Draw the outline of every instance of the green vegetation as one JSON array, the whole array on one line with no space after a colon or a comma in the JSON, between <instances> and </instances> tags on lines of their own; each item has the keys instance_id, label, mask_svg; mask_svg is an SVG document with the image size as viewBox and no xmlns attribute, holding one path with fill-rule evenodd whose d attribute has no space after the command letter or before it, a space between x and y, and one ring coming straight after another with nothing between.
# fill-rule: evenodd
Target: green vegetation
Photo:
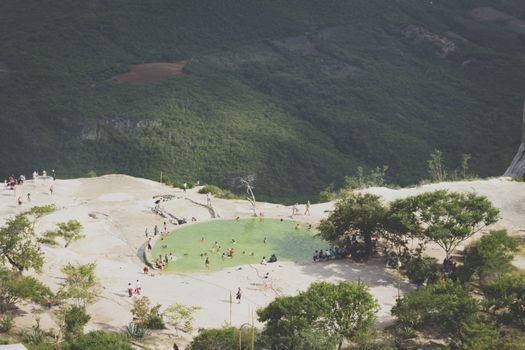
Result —
<instances>
[{"instance_id":1,"label":"green vegetation","mask_svg":"<svg viewBox=\"0 0 525 350\"><path fill-rule=\"evenodd\" d=\"M193 323L194 319L193 314L197 311L201 309L201 307L195 306L191 306L178 303L169 307L165 310L164 315L168 318L169 322L173 324L176 330L181 330L185 332L189 333L193 331Z\"/></svg>"},{"instance_id":2,"label":"green vegetation","mask_svg":"<svg viewBox=\"0 0 525 350\"><path fill-rule=\"evenodd\" d=\"M432 192L428 192L394 201L391 206L391 217L395 221L394 225L399 233L410 235L417 234L424 239L435 243L445 252L447 260L452 251L461 243L487 226L498 221L499 212L486 197L470 193L466 194L439 190Z\"/></svg>"},{"instance_id":3,"label":"green vegetation","mask_svg":"<svg viewBox=\"0 0 525 350\"><path fill-rule=\"evenodd\" d=\"M14 218L8 218L4 226L0 228L0 257L3 263L8 262L12 267L17 269L21 273L25 270L33 268L37 271L41 270L44 260L43 255L35 241L34 225L30 222L25 213L16 215Z\"/></svg>"},{"instance_id":4,"label":"green vegetation","mask_svg":"<svg viewBox=\"0 0 525 350\"><path fill-rule=\"evenodd\" d=\"M98 292L96 288L97 280L95 272L96 267L96 263L82 264L78 264L74 265L70 263L62 267L62 271L65 276L58 293L59 298L63 299L70 300L77 306L85 306L95 300L98 295Z\"/></svg>"},{"instance_id":5,"label":"green vegetation","mask_svg":"<svg viewBox=\"0 0 525 350\"><path fill-rule=\"evenodd\" d=\"M465 154L461 155L459 166L454 170L448 169L445 163L443 153L438 150L434 150L434 152L430 154L430 159L427 161L428 173L432 182L441 182L449 180L453 181L460 180L471 179L476 177L469 172L469 163L472 158L471 154Z\"/></svg>"},{"instance_id":6,"label":"green vegetation","mask_svg":"<svg viewBox=\"0 0 525 350\"><path fill-rule=\"evenodd\" d=\"M345 177L344 189L347 190L363 189L365 188L377 186L385 186L385 176L389 166L377 167L371 170L368 175L360 165L357 169L356 175L350 176Z\"/></svg>"},{"instance_id":7,"label":"green vegetation","mask_svg":"<svg viewBox=\"0 0 525 350\"><path fill-rule=\"evenodd\" d=\"M490 231L489 234L485 235L468 248L463 268L465 275L463 278L465 278L471 281L476 274L482 284L494 279L500 277L505 273L512 271L514 269L511 262L518 251L518 243L507 234L506 230L499 230L495 231Z\"/></svg>"},{"instance_id":8,"label":"green vegetation","mask_svg":"<svg viewBox=\"0 0 525 350\"><path fill-rule=\"evenodd\" d=\"M3 267L0 270L0 313L3 314L16 307L17 303L21 301L31 301L36 303L43 304L52 294L49 288L33 277L29 276L24 276L19 272L14 272Z\"/></svg>"},{"instance_id":9,"label":"green vegetation","mask_svg":"<svg viewBox=\"0 0 525 350\"><path fill-rule=\"evenodd\" d=\"M235 327L225 327L218 329L200 329L197 335L193 339L188 349L191 350L212 350L235 349L239 348L239 333L241 333L241 344L242 348L251 348L251 330L245 328L240 331ZM258 346L256 349L260 349Z\"/></svg>"},{"instance_id":10,"label":"green vegetation","mask_svg":"<svg viewBox=\"0 0 525 350\"><path fill-rule=\"evenodd\" d=\"M367 193L351 193L336 203L335 209L328 218L322 220L319 226L320 233L322 237L329 241L349 243L352 235L357 235L362 237L365 243L368 255L372 252L372 237L379 234L383 231L385 219L387 211L379 196L374 195Z\"/></svg>"},{"instance_id":11,"label":"green vegetation","mask_svg":"<svg viewBox=\"0 0 525 350\"><path fill-rule=\"evenodd\" d=\"M72 340L64 345L61 349L68 350L99 350L103 349L122 350L133 350L134 348L128 338L123 335L112 332L102 331L93 331Z\"/></svg>"},{"instance_id":12,"label":"green vegetation","mask_svg":"<svg viewBox=\"0 0 525 350\"><path fill-rule=\"evenodd\" d=\"M210 193L215 197L225 199L239 199L244 197L239 196L228 190L221 189L220 187L213 185L206 184L198 191L199 193L204 194Z\"/></svg>"},{"instance_id":13,"label":"green vegetation","mask_svg":"<svg viewBox=\"0 0 525 350\"><path fill-rule=\"evenodd\" d=\"M133 300L133 305L131 311L133 318L133 322L138 328L147 329L164 329L165 325L162 316L160 312L161 305L159 304L152 306L150 301L148 297L144 296Z\"/></svg>"},{"instance_id":14,"label":"green vegetation","mask_svg":"<svg viewBox=\"0 0 525 350\"><path fill-rule=\"evenodd\" d=\"M64 239L66 248L74 241L84 237L81 233L82 225L76 220L70 220L67 222L61 222L56 224L58 229L55 231L46 231L43 236L38 238L38 242L54 246L58 245L54 238L60 237Z\"/></svg>"},{"instance_id":15,"label":"green vegetation","mask_svg":"<svg viewBox=\"0 0 525 350\"><path fill-rule=\"evenodd\" d=\"M157 241L152 251L152 255L155 259L173 254L175 260L168 263L167 271L185 272L208 271L218 271L224 268L246 264L259 264L265 255L267 261L272 254L276 254L279 260L289 260L298 262L311 261L314 251L328 246L327 242L314 236L316 231L303 224L296 230L296 222L284 220L264 219L222 220L190 225L172 231L170 235L162 240ZM228 248L233 248L235 252L233 257L222 257L223 252L227 255ZM206 257L210 263L208 270L205 266Z\"/></svg>"},{"instance_id":16,"label":"green vegetation","mask_svg":"<svg viewBox=\"0 0 525 350\"><path fill-rule=\"evenodd\" d=\"M116 0L111 2L6 0L0 4L0 21L6 29L0 33L0 122L0 147L9 151L18 144L17 152L7 152L0 160L0 168L29 174L35 169L56 168L61 178L119 172L159 180L160 171L179 182L199 180L228 188L233 177L255 173L259 200L301 201L317 194L332 181L340 188L346 175L355 176L358 165L367 171L383 164L388 166L387 182L403 185L416 182L426 176L426 158L435 149L443 150L445 165L458 164L462 154L472 154L472 170L481 176L501 175L510 162L519 143L520 112L525 74L522 25L509 19L493 21L474 16L470 9L489 6L519 20L525 17L525 4L517 0L442 1L390 0L320 1L250 1ZM128 70L128 65L153 62L171 62L189 59L182 76L145 84L125 84L111 78Z\"/></svg>"}]
</instances>

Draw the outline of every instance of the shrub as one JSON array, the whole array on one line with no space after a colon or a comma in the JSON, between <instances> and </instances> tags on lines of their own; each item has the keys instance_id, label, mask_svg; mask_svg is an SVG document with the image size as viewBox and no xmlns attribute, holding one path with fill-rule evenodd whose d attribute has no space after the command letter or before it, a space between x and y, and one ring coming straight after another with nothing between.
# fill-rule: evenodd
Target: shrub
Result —
<instances>
[{"instance_id":1,"label":"shrub","mask_svg":"<svg viewBox=\"0 0 525 350\"><path fill-rule=\"evenodd\" d=\"M71 339L72 337L76 337L83 334L84 327L91 318L91 317L86 311L85 306L78 306L74 305L65 310L64 317L64 329L66 338Z\"/></svg>"},{"instance_id":2,"label":"shrub","mask_svg":"<svg viewBox=\"0 0 525 350\"><path fill-rule=\"evenodd\" d=\"M483 287L483 291L486 297L486 305L490 310L498 311L498 315L509 320L519 326L525 329L525 275L521 273L517 273L515 274L508 274L499 279L495 279L487 285Z\"/></svg>"},{"instance_id":3,"label":"shrub","mask_svg":"<svg viewBox=\"0 0 525 350\"><path fill-rule=\"evenodd\" d=\"M511 263L516 253L519 249L518 244L513 238L508 235L506 230L498 230L496 231L491 231L470 247L465 257L465 263L463 268L464 272L464 280L470 280L474 274L478 275L483 283L495 278L500 277L503 273L511 271L513 268Z\"/></svg>"},{"instance_id":4,"label":"shrub","mask_svg":"<svg viewBox=\"0 0 525 350\"><path fill-rule=\"evenodd\" d=\"M121 334L103 331L94 331L80 336L75 339L69 341L62 346L62 350L103 350L107 349L116 350L133 350L133 349L128 338Z\"/></svg>"},{"instance_id":5,"label":"shrub","mask_svg":"<svg viewBox=\"0 0 525 350\"><path fill-rule=\"evenodd\" d=\"M434 283L438 280L439 276L438 269L438 264L437 259L430 257L421 257L419 258L409 259L405 266L405 272L410 281L415 284Z\"/></svg>"},{"instance_id":6,"label":"shrub","mask_svg":"<svg viewBox=\"0 0 525 350\"><path fill-rule=\"evenodd\" d=\"M198 193L203 194L211 193L213 195L218 198L227 199L237 199L240 197L228 190L221 189L220 187L213 185L206 184L200 189L199 189Z\"/></svg>"},{"instance_id":7,"label":"shrub","mask_svg":"<svg viewBox=\"0 0 525 350\"><path fill-rule=\"evenodd\" d=\"M233 349L239 348L239 330L234 327L226 327L219 329L199 329L198 335L194 337L188 348L190 350ZM247 348L250 346L250 336L247 329L243 330L243 331L241 348Z\"/></svg>"},{"instance_id":8,"label":"shrub","mask_svg":"<svg viewBox=\"0 0 525 350\"><path fill-rule=\"evenodd\" d=\"M139 339L143 338L149 334L149 330L147 327L134 322L130 322L126 327L127 334L133 338L138 339Z\"/></svg>"},{"instance_id":9,"label":"shrub","mask_svg":"<svg viewBox=\"0 0 525 350\"><path fill-rule=\"evenodd\" d=\"M161 179L161 183L162 183L166 185L171 186L174 184L173 181L169 175L162 175Z\"/></svg>"},{"instance_id":10,"label":"shrub","mask_svg":"<svg viewBox=\"0 0 525 350\"><path fill-rule=\"evenodd\" d=\"M165 325L162 316L159 311L161 306L158 304L152 307L148 297L143 296L134 300L133 305L131 312L134 318L134 323L142 327L152 329L164 329Z\"/></svg>"},{"instance_id":11,"label":"shrub","mask_svg":"<svg viewBox=\"0 0 525 350\"><path fill-rule=\"evenodd\" d=\"M396 304L392 309L392 314L397 317L399 326L406 327L421 331L436 331L444 337L449 337L453 339L459 339L459 335L466 326L477 321L479 317L479 309L477 301L470 297L467 291L459 284L452 282L445 282L424 286L397 300Z\"/></svg>"},{"instance_id":12,"label":"shrub","mask_svg":"<svg viewBox=\"0 0 525 350\"><path fill-rule=\"evenodd\" d=\"M91 170L86 173L86 177L91 178L97 177L97 174L95 170Z\"/></svg>"},{"instance_id":13,"label":"shrub","mask_svg":"<svg viewBox=\"0 0 525 350\"><path fill-rule=\"evenodd\" d=\"M178 303L167 308L165 314L170 322L173 323L176 329L180 329L186 332L191 332L193 329L193 319L194 321L193 313L202 308L195 306L191 306Z\"/></svg>"},{"instance_id":14,"label":"shrub","mask_svg":"<svg viewBox=\"0 0 525 350\"><path fill-rule=\"evenodd\" d=\"M345 177L345 183L344 188L349 191L371 187L376 187L385 186L385 176L389 166L383 165L383 167L376 167L375 169L371 169L367 175L363 168L359 166L354 176L349 176Z\"/></svg>"},{"instance_id":15,"label":"shrub","mask_svg":"<svg viewBox=\"0 0 525 350\"><path fill-rule=\"evenodd\" d=\"M147 328L150 329L158 330L165 329L166 327L164 321L162 317L157 315L151 315L147 322Z\"/></svg>"},{"instance_id":16,"label":"shrub","mask_svg":"<svg viewBox=\"0 0 525 350\"><path fill-rule=\"evenodd\" d=\"M8 332L12 329L15 324L13 315L10 313L5 313L0 319L0 332Z\"/></svg>"}]
</instances>

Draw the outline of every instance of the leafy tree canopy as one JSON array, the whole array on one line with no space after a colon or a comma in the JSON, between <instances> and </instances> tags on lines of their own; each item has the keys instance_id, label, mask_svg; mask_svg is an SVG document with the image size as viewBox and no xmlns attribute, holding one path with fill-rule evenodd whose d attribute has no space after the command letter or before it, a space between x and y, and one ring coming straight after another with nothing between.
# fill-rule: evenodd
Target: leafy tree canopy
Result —
<instances>
[{"instance_id":1,"label":"leafy tree canopy","mask_svg":"<svg viewBox=\"0 0 525 350\"><path fill-rule=\"evenodd\" d=\"M525 275L522 273L516 273L514 274L506 274L500 279L495 279L486 286L482 287L486 298L487 299L486 304L490 310L496 311L501 316L511 321L520 327L525 328Z\"/></svg>"},{"instance_id":2,"label":"leafy tree canopy","mask_svg":"<svg viewBox=\"0 0 525 350\"><path fill-rule=\"evenodd\" d=\"M39 249L35 241L35 233L32 225L25 214L19 214L12 218L7 219L5 226L0 228L0 255L4 263L7 261L10 265L22 272L29 269L33 268L37 271L41 271L44 260L42 252Z\"/></svg>"},{"instance_id":3,"label":"leafy tree canopy","mask_svg":"<svg viewBox=\"0 0 525 350\"><path fill-rule=\"evenodd\" d=\"M112 332L102 331L93 331L75 338L64 344L62 349L67 350L100 350L104 349L119 350L132 350L134 349L130 341L126 336Z\"/></svg>"},{"instance_id":4,"label":"leafy tree canopy","mask_svg":"<svg viewBox=\"0 0 525 350\"><path fill-rule=\"evenodd\" d=\"M94 301L98 294L95 288L97 281L95 271L97 263L81 264L74 265L69 263L62 267L62 271L65 276L65 280L62 284L58 294L59 297L65 299L71 299L78 306L83 306Z\"/></svg>"},{"instance_id":5,"label":"leafy tree canopy","mask_svg":"<svg viewBox=\"0 0 525 350\"><path fill-rule=\"evenodd\" d=\"M237 349L239 348L239 329L234 327L222 327L224 328L212 329L200 329L197 335L193 339L189 346L188 350L214 350ZM241 337L242 347L245 348L250 348L251 336L249 329L243 329ZM255 348L259 350L259 347Z\"/></svg>"},{"instance_id":6,"label":"leafy tree canopy","mask_svg":"<svg viewBox=\"0 0 525 350\"><path fill-rule=\"evenodd\" d=\"M368 249L371 250L372 246L372 235L383 233L384 227L384 222L387 211L379 196L374 195L367 193L352 193L337 202L334 210L328 218L322 220L319 226L321 236L327 240L332 241L340 241L349 240L352 234L360 235L364 239Z\"/></svg>"},{"instance_id":7,"label":"leafy tree canopy","mask_svg":"<svg viewBox=\"0 0 525 350\"><path fill-rule=\"evenodd\" d=\"M483 279L493 276L498 276L513 269L511 262L519 249L518 244L513 238L508 235L506 230L499 230L495 231L491 231L486 235L469 247L468 251L465 257L464 269L469 277L476 273Z\"/></svg>"},{"instance_id":8,"label":"leafy tree canopy","mask_svg":"<svg viewBox=\"0 0 525 350\"><path fill-rule=\"evenodd\" d=\"M6 311L10 308L15 306L20 300L31 301L37 303L42 303L46 301L46 299L52 295L52 293L49 288L33 277L25 276L18 272L14 272L5 268L0 268L0 312L4 313Z\"/></svg>"},{"instance_id":9,"label":"leafy tree canopy","mask_svg":"<svg viewBox=\"0 0 525 350\"><path fill-rule=\"evenodd\" d=\"M427 192L419 195L398 200L392 204L391 215L395 220L397 230L412 235L420 235L430 241L434 242L444 250L447 258L452 251L461 243L488 225L495 223L498 219L499 212L486 197L470 193L463 193L449 192L444 189L432 192Z\"/></svg>"},{"instance_id":10,"label":"leafy tree canopy","mask_svg":"<svg viewBox=\"0 0 525 350\"><path fill-rule=\"evenodd\" d=\"M428 333L437 332L440 336L458 339L459 335L465 324L474 324L479 318L479 313L480 309L477 301L470 297L467 291L459 284L451 282L446 282L424 286L397 300L396 304L392 309L392 314L398 318L398 322L403 326L411 328L415 330L427 331Z\"/></svg>"},{"instance_id":11,"label":"leafy tree canopy","mask_svg":"<svg viewBox=\"0 0 525 350\"><path fill-rule=\"evenodd\" d=\"M369 329L375 323L378 306L365 285L351 282L342 282L335 284L324 282L312 283L308 290L294 297L279 297L263 309L258 310L259 321L266 323L262 334L271 339L274 344L281 344L290 349L301 349L308 346L304 343L313 337L306 337L317 332L326 334L334 341L333 346L337 345L340 350L344 339L351 339L358 334Z\"/></svg>"}]
</instances>

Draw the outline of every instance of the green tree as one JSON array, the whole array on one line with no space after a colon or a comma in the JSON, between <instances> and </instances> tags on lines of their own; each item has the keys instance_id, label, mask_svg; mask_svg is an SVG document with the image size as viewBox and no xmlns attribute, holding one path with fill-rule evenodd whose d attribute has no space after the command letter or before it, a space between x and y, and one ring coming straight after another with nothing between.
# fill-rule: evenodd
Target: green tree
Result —
<instances>
[{"instance_id":1,"label":"green tree","mask_svg":"<svg viewBox=\"0 0 525 350\"><path fill-rule=\"evenodd\" d=\"M86 334L81 335L63 344L62 349L65 350L100 350L104 349L119 350L132 350L134 349L129 339L125 335L104 331L93 331Z\"/></svg>"},{"instance_id":2,"label":"green tree","mask_svg":"<svg viewBox=\"0 0 525 350\"><path fill-rule=\"evenodd\" d=\"M44 260L42 252L39 249L35 241L35 233L32 225L25 214L20 214L6 220L6 225L0 228L0 253L3 260L6 261L21 272L28 269L33 268L37 271L41 271Z\"/></svg>"},{"instance_id":3,"label":"green tree","mask_svg":"<svg viewBox=\"0 0 525 350\"><path fill-rule=\"evenodd\" d=\"M134 299L131 311L133 317L133 322L139 326L144 327L150 329L164 329L165 327L162 316L160 312L161 305L159 304L152 306L150 301L148 297L144 296Z\"/></svg>"},{"instance_id":4,"label":"green tree","mask_svg":"<svg viewBox=\"0 0 525 350\"><path fill-rule=\"evenodd\" d=\"M428 240L423 234L418 215L418 210L417 197L407 197L409 198L398 199L391 202L385 220L385 229L382 236L385 240L389 242L399 257L404 256L412 257L417 259L421 258L421 255L424 250Z\"/></svg>"},{"instance_id":5,"label":"green tree","mask_svg":"<svg viewBox=\"0 0 525 350\"><path fill-rule=\"evenodd\" d=\"M475 273L481 278L482 282L492 277L496 278L507 272L511 271L513 267L511 263L519 249L519 245L513 238L508 235L506 230L498 230L496 231L491 231L486 235L469 247L468 251L465 257L464 270L468 279Z\"/></svg>"},{"instance_id":6,"label":"green tree","mask_svg":"<svg viewBox=\"0 0 525 350\"><path fill-rule=\"evenodd\" d=\"M336 199L337 195L335 191L335 184L332 182L323 189L319 194L319 202L322 203L329 202Z\"/></svg>"},{"instance_id":7,"label":"green tree","mask_svg":"<svg viewBox=\"0 0 525 350\"><path fill-rule=\"evenodd\" d=\"M428 172L433 182L442 182L446 180L449 172L446 166L445 166L442 152L436 149L432 154L431 152L430 158L427 163Z\"/></svg>"},{"instance_id":8,"label":"green tree","mask_svg":"<svg viewBox=\"0 0 525 350\"><path fill-rule=\"evenodd\" d=\"M59 297L63 299L71 299L76 306L84 306L94 301L98 295L98 291L95 289L97 282L95 271L97 263L81 264L74 265L69 262L67 265L63 266L61 270L65 276L65 279L60 288L58 294Z\"/></svg>"},{"instance_id":9,"label":"green tree","mask_svg":"<svg viewBox=\"0 0 525 350\"><path fill-rule=\"evenodd\" d=\"M378 307L372 295L364 284L359 285L352 282L342 282L335 284L324 282L312 283L308 290L294 297L278 297L266 307L257 311L260 321L265 323L263 334L275 344L285 346L289 349L300 349L305 348L305 341L309 340L308 334L324 333L340 350L344 339L352 340L357 335L370 329L375 323Z\"/></svg>"},{"instance_id":10,"label":"green tree","mask_svg":"<svg viewBox=\"0 0 525 350\"><path fill-rule=\"evenodd\" d=\"M222 327L224 328L212 329L200 329L197 335L193 339L189 346L188 350L220 350L239 349L239 329L234 327ZM246 328L242 330L241 341L241 346L244 350L250 348L251 344L251 331Z\"/></svg>"},{"instance_id":11,"label":"green tree","mask_svg":"<svg viewBox=\"0 0 525 350\"><path fill-rule=\"evenodd\" d=\"M31 209L22 213L23 215L32 216L33 216L34 220L35 221L46 215L56 211L57 207L53 204L48 204L50 205L36 206L32 207Z\"/></svg>"},{"instance_id":12,"label":"green tree","mask_svg":"<svg viewBox=\"0 0 525 350\"><path fill-rule=\"evenodd\" d=\"M499 212L486 197L470 193L463 193L449 192L444 190L428 192L412 197L407 198L400 202L408 204L400 210L403 223L412 232L421 233L426 239L435 243L443 249L448 259L452 251L461 243L488 225L495 223L498 219Z\"/></svg>"},{"instance_id":13,"label":"green tree","mask_svg":"<svg viewBox=\"0 0 525 350\"><path fill-rule=\"evenodd\" d=\"M513 274L507 274L499 279L495 279L482 288L486 298L486 305L489 310L493 311L504 318L508 319L520 327L525 328L525 275L522 273L517 273Z\"/></svg>"},{"instance_id":14,"label":"green tree","mask_svg":"<svg viewBox=\"0 0 525 350\"><path fill-rule=\"evenodd\" d=\"M372 239L373 235L382 233L384 229L384 224L387 211L379 196L366 193L351 193L336 203L335 208L328 218L322 220L319 226L320 233L322 237L329 241L348 241L353 233L363 237L368 252L372 251Z\"/></svg>"},{"instance_id":15,"label":"green tree","mask_svg":"<svg viewBox=\"0 0 525 350\"><path fill-rule=\"evenodd\" d=\"M446 282L424 286L397 300L396 304L392 309L392 314L398 318L398 325L415 330L427 332L432 332L437 331L439 335L445 338L459 339L459 336L465 325L471 325L478 321L480 313L478 302L472 298L464 288L459 284L452 282Z\"/></svg>"},{"instance_id":16,"label":"green tree","mask_svg":"<svg viewBox=\"0 0 525 350\"><path fill-rule=\"evenodd\" d=\"M344 188L351 191L358 189L362 189L375 186L385 186L385 176L389 166L384 165L383 167L377 167L372 169L367 175L361 166L357 167L356 175L345 177L345 183Z\"/></svg>"},{"instance_id":17,"label":"green tree","mask_svg":"<svg viewBox=\"0 0 525 350\"><path fill-rule=\"evenodd\" d=\"M76 220L68 220L70 221L57 223L58 230L57 231L57 235L63 237L66 242L65 247L68 247L71 242L79 239L85 236L81 235L82 225Z\"/></svg>"},{"instance_id":18,"label":"green tree","mask_svg":"<svg viewBox=\"0 0 525 350\"><path fill-rule=\"evenodd\" d=\"M487 319L482 319L481 321L470 324L464 324L459 337L458 348L466 350L492 350L496 349L501 350L525 350L525 338L513 334L507 331L502 331L502 327L494 323Z\"/></svg>"},{"instance_id":19,"label":"green tree","mask_svg":"<svg viewBox=\"0 0 525 350\"><path fill-rule=\"evenodd\" d=\"M4 313L9 309L15 306L20 300L31 301L37 303L44 303L52 294L49 288L33 277L25 276L18 272L14 272L5 268L0 268L0 312Z\"/></svg>"},{"instance_id":20,"label":"green tree","mask_svg":"<svg viewBox=\"0 0 525 350\"><path fill-rule=\"evenodd\" d=\"M194 319L193 314L202 307L186 305L178 303L169 307L165 310L164 314L168 319L176 328L188 333L193 331L193 323Z\"/></svg>"},{"instance_id":21,"label":"green tree","mask_svg":"<svg viewBox=\"0 0 525 350\"><path fill-rule=\"evenodd\" d=\"M275 344L282 345L291 350L298 349L303 349L305 344L305 338L303 334L308 331L317 315L311 310L305 310L311 305L306 303L306 298L303 292L296 296L290 296L278 297L264 308L257 311L259 321L266 322L262 333L263 337L267 338L271 344ZM333 344L335 347L335 340Z\"/></svg>"},{"instance_id":22,"label":"green tree","mask_svg":"<svg viewBox=\"0 0 525 350\"><path fill-rule=\"evenodd\" d=\"M416 257L408 260L404 267L405 272L410 281L417 284L431 283L435 283L439 278L438 266L437 259L430 257Z\"/></svg>"},{"instance_id":23,"label":"green tree","mask_svg":"<svg viewBox=\"0 0 525 350\"><path fill-rule=\"evenodd\" d=\"M471 176L469 173L469 163L472 157L470 154L463 154L461 159L460 166L460 173L463 179L466 179Z\"/></svg>"},{"instance_id":24,"label":"green tree","mask_svg":"<svg viewBox=\"0 0 525 350\"><path fill-rule=\"evenodd\" d=\"M71 340L83 335L83 331L85 326L89 321L91 317L87 312L85 306L69 305L64 305L57 310L56 315L60 325L61 333L65 336L66 340Z\"/></svg>"}]
</instances>

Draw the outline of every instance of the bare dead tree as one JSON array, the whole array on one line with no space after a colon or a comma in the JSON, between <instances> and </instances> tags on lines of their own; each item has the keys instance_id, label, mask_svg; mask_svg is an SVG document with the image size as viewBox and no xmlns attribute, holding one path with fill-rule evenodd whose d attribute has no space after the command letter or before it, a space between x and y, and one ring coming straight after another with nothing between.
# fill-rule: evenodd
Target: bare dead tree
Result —
<instances>
[{"instance_id":1,"label":"bare dead tree","mask_svg":"<svg viewBox=\"0 0 525 350\"><path fill-rule=\"evenodd\" d=\"M253 174L242 177L241 176L238 180L242 187L245 187L247 196L247 200L249 201L252 206L253 214L256 218L258 216L258 212L256 206L256 200L253 191L255 179L255 176L256 175Z\"/></svg>"}]
</instances>

